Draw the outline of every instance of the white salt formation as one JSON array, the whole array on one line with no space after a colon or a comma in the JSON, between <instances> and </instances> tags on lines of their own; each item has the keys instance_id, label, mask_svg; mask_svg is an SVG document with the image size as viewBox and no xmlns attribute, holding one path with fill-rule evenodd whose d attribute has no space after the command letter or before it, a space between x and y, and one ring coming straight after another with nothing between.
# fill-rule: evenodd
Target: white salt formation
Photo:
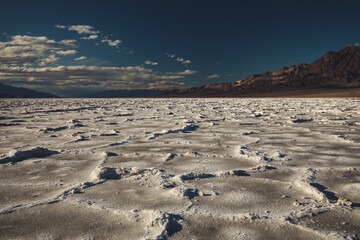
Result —
<instances>
[{"instance_id":1,"label":"white salt formation","mask_svg":"<svg viewBox=\"0 0 360 240\"><path fill-rule=\"evenodd\" d=\"M2 99L0 106L0 239L228 239L360 239L360 100L352 99Z\"/></svg>"}]
</instances>

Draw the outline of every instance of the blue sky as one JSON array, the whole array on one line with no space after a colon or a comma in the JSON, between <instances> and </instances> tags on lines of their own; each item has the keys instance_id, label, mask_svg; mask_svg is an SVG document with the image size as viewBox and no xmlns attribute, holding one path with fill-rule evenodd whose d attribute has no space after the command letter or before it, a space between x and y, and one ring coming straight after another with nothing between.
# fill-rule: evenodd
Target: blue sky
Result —
<instances>
[{"instance_id":1,"label":"blue sky","mask_svg":"<svg viewBox=\"0 0 360 240\"><path fill-rule=\"evenodd\" d=\"M275 70L283 66L312 62L329 50L336 51L351 44L358 44L360 40L360 1L255 1L211 1L183 0L81 1L9 1L1 3L0 16L0 82L55 93L64 96L84 95L89 92L113 89L162 89L183 88L213 83L238 81L252 74Z\"/></svg>"}]
</instances>

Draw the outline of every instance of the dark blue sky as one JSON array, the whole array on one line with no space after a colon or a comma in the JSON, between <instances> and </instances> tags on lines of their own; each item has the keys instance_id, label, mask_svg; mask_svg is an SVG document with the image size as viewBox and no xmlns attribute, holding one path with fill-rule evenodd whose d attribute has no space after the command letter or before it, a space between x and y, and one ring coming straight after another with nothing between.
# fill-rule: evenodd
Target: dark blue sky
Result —
<instances>
[{"instance_id":1,"label":"dark blue sky","mask_svg":"<svg viewBox=\"0 0 360 240\"><path fill-rule=\"evenodd\" d=\"M201 85L209 83L238 81L252 74L275 70L283 66L312 62L329 50L337 51L351 44L358 44L360 40L360 1L250 1L246 2L236 1L157 0L107 1L11 1L3 2L0 11L0 81L17 86L22 86L65 95L69 92L84 92L107 89L155 89L178 88Z\"/></svg>"}]
</instances>

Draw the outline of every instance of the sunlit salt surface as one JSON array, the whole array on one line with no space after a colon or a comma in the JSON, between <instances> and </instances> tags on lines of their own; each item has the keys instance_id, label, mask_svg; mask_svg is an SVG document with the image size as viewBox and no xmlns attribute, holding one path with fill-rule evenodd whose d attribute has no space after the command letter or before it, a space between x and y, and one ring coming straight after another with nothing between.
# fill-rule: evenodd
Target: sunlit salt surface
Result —
<instances>
[{"instance_id":1,"label":"sunlit salt surface","mask_svg":"<svg viewBox=\"0 0 360 240\"><path fill-rule=\"evenodd\" d=\"M360 101L355 99L44 99L1 99L0 107L0 238L7 239L237 239L339 239L360 237Z\"/></svg>"}]
</instances>

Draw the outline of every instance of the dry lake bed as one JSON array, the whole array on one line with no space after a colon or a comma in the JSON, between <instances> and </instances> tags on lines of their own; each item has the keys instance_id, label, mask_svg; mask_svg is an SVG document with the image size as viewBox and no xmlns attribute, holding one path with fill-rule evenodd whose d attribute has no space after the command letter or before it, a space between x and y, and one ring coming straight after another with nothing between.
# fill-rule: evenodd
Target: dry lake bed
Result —
<instances>
[{"instance_id":1,"label":"dry lake bed","mask_svg":"<svg viewBox=\"0 0 360 240\"><path fill-rule=\"evenodd\" d=\"M284 99L4 99L0 100L0 239L360 239L360 99Z\"/></svg>"}]
</instances>

